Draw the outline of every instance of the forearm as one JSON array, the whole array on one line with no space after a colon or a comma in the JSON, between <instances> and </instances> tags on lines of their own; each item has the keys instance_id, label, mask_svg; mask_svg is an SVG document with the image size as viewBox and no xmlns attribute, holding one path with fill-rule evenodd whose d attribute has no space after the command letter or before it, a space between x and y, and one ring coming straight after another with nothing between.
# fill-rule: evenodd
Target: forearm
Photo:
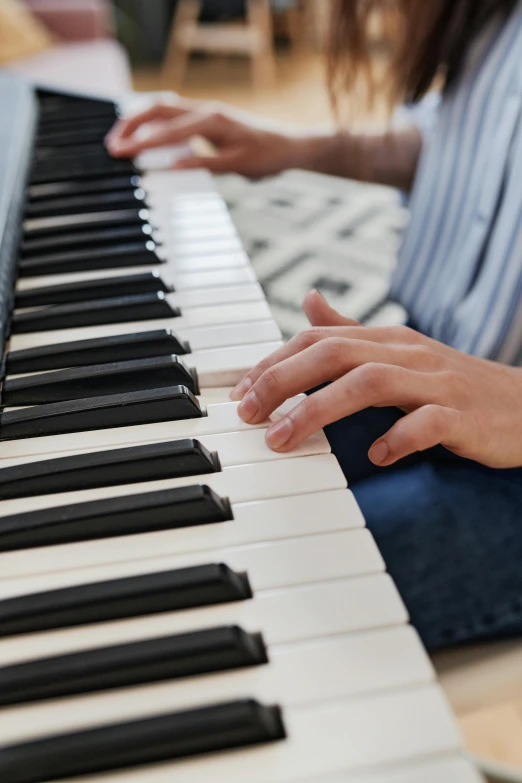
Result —
<instances>
[{"instance_id":1,"label":"forearm","mask_svg":"<svg viewBox=\"0 0 522 783\"><path fill-rule=\"evenodd\" d=\"M303 138L296 141L296 166L318 172L355 179L366 182L392 186L408 191L413 183L422 147L422 136L417 128L412 127L404 129L391 130L379 135L355 134L343 131L333 134Z\"/></svg>"}]
</instances>

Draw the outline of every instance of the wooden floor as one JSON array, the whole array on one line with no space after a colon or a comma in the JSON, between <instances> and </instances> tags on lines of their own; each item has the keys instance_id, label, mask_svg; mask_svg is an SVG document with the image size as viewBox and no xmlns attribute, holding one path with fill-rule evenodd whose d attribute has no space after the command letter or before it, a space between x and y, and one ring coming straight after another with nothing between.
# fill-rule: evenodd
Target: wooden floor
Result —
<instances>
[{"instance_id":1,"label":"wooden floor","mask_svg":"<svg viewBox=\"0 0 522 783\"><path fill-rule=\"evenodd\" d=\"M283 122L328 127L334 122L325 85L324 61L322 55L304 52L292 55L288 54L278 57L277 80L273 87L257 91L252 88L248 63L239 59L217 58L195 60L191 65L186 83L181 91L188 97L205 100L221 100L242 109ZM522 702L501 705L458 716L468 749L474 754L516 767L520 772L522 782ZM134 74L135 89L142 91L172 89L172 84L157 71L141 71ZM370 118L364 118L364 124L376 126L385 120L385 112L381 109Z\"/></svg>"},{"instance_id":2,"label":"wooden floor","mask_svg":"<svg viewBox=\"0 0 522 783\"><path fill-rule=\"evenodd\" d=\"M459 717L460 723L466 742L467 748L474 754L513 767L518 770L522 782L522 703L515 703L496 706Z\"/></svg>"},{"instance_id":3,"label":"wooden floor","mask_svg":"<svg viewBox=\"0 0 522 783\"><path fill-rule=\"evenodd\" d=\"M324 61L322 56L309 53L295 55L283 55L278 58L277 71L277 82L271 87L256 90L252 87L249 62L245 59L214 56L203 59L193 59L182 91L185 96L197 99L221 100L246 110L282 121L308 125L328 125L333 121L325 86ZM163 77L159 71L141 71L135 72L134 89L143 90L173 89L167 75Z\"/></svg>"}]
</instances>

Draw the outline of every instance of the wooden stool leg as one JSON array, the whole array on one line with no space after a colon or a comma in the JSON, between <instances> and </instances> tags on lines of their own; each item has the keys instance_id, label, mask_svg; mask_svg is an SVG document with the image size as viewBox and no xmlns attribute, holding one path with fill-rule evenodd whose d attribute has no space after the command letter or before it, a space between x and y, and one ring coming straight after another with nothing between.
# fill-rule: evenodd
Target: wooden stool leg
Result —
<instances>
[{"instance_id":1,"label":"wooden stool leg","mask_svg":"<svg viewBox=\"0 0 522 783\"><path fill-rule=\"evenodd\" d=\"M287 19L288 31L293 50L297 50L303 47L307 40L308 35L306 14L304 13L304 9L301 3L299 3L289 8L286 13Z\"/></svg>"},{"instance_id":2,"label":"wooden stool leg","mask_svg":"<svg viewBox=\"0 0 522 783\"><path fill-rule=\"evenodd\" d=\"M180 86L183 84L188 66L191 50L190 41L183 41L183 36L196 29L202 5L202 0L179 0L171 27L163 65L163 76L176 86Z\"/></svg>"},{"instance_id":3,"label":"wooden stool leg","mask_svg":"<svg viewBox=\"0 0 522 783\"><path fill-rule=\"evenodd\" d=\"M254 43L252 53L252 64L254 84L258 87L263 87L274 82L276 70L273 42L273 27L270 4L270 0L248 0L248 22L251 30Z\"/></svg>"}]
</instances>

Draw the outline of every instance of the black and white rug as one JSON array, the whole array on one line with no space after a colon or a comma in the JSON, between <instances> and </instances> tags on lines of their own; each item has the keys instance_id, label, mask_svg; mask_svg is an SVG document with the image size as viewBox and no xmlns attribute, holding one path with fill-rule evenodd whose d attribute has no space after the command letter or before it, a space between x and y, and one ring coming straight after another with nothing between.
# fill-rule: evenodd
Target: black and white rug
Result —
<instances>
[{"instance_id":1,"label":"black and white rug","mask_svg":"<svg viewBox=\"0 0 522 783\"><path fill-rule=\"evenodd\" d=\"M390 275L393 269L407 215L397 192L391 189L307 172L289 171L277 177L253 183L237 176L228 175L217 178L218 187L228 204L232 216L270 304L274 315L286 338L306 327L307 322L301 310L302 299L309 289L318 288L332 305L348 316L373 324L394 324L404 322L405 314L400 306L386 302Z\"/></svg>"}]
</instances>

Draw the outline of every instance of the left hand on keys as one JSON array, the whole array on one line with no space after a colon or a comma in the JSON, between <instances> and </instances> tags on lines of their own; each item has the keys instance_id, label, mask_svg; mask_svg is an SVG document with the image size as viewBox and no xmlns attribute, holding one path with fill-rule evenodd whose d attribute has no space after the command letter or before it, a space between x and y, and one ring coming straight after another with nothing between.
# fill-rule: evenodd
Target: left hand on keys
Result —
<instances>
[{"instance_id":1,"label":"left hand on keys","mask_svg":"<svg viewBox=\"0 0 522 783\"><path fill-rule=\"evenodd\" d=\"M318 292L312 291L305 300L304 309L313 327L299 334L252 369L231 393L232 400L242 400L237 411L244 421L253 424L262 422L286 399L330 381L329 385L313 393L267 431L266 442L274 451L289 452L313 433L331 423L368 407L398 407L407 414L371 446L369 457L376 465L387 466L408 455L441 444L456 454L498 469L522 466L522 373L520 369L469 356L405 327L368 328L342 316L330 307Z\"/></svg>"}]
</instances>

